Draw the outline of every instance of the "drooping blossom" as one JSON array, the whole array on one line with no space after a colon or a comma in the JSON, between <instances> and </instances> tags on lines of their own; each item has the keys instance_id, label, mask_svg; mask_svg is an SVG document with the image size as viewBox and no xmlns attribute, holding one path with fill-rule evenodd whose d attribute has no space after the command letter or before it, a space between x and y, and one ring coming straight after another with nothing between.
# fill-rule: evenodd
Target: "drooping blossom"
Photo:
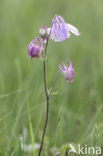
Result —
<instances>
[{"instance_id":1,"label":"drooping blossom","mask_svg":"<svg viewBox=\"0 0 103 156\"><path fill-rule=\"evenodd\" d=\"M67 67L63 62L59 67L60 71L62 72L67 81L67 82L72 83L72 82L74 78L74 70L73 65L71 61L68 61L69 65L69 67Z\"/></svg>"},{"instance_id":2,"label":"drooping blossom","mask_svg":"<svg viewBox=\"0 0 103 156\"><path fill-rule=\"evenodd\" d=\"M48 28L48 33L49 33L51 29L50 39L54 40L56 42L64 41L65 40L69 38L70 38L70 32L77 36L81 35L80 34L77 28L70 24L66 23L64 19L60 16L55 16L52 22L52 27L50 28Z\"/></svg>"},{"instance_id":3,"label":"drooping blossom","mask_svg":"<svg viewBox=\"0 0 103 156\"><path fill-rule=\"evenodd\" d=\"M38 38L36 38L31 42L30 43L28 47L28 56L31 56L32 59L34 56L34 58L38 58L40 56L43 49L43 40Z\"/></svg>"}]
</instances>

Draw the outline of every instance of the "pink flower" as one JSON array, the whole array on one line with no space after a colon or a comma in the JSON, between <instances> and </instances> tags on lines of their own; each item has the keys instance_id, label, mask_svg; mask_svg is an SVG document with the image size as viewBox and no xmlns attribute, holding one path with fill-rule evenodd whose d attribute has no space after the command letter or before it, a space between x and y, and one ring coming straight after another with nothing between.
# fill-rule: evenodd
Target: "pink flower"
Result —
<instances>
[{"instance_id":1,"label":"pink flower","mask_svg":"<svg viewBox=\"0 0 103 156\"><path fill-rule=\"evenodd\" d=\"M31 41L28 47L28 56L31 56L31 58L35 57L33 58L38 58L40 56L43 49L43 40L41 39L40 41L39 38L35 38L32 42ZM37 42L39 42L38 46L37 43Z\"/></svg>"},{"instance_id":2,"label":"pink flower","mask_svg":"<svg viewBox=\"0 0 103 156\"><path fill-rule=\"evenodd\" d=\"M56 42L64 41L65 40L69 38L70 38L70 32L77 36L81 35L80 34L77 28L70 24L66 23L64 19L60 16L55 16L52 23L52 27L47 29L49 34L50 30L51 30L51 32L50 39L54 40Z\"/></svg>"},{"instance_id":3,"label":"pink flower","mask_svg":"<svg viewBox=\"0 0 103 156\"><path fill-rule=\"evenodd\" d=\"M68 68L63 62L59 67L60 71L61 71L66 79L69 83L73 83L72 82L74 78L74 70L73 65L71 61L68 61L70 65L69 66Z\"/></svg>"}]
</instances>

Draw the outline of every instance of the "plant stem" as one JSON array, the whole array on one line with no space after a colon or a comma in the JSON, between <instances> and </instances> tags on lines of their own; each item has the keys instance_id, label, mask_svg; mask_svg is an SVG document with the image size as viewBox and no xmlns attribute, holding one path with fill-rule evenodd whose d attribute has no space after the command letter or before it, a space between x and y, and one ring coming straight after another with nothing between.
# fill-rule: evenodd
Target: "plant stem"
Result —
<instances>
[{"instance_id":1,"label":"plant stem","mask_svg":"<svg viewBox=\"0 0 103 156\"><path fill-rule=\"evenodd\" d=\"M47 84L46 73L46 61L44 58L43 62L44 66L44 83L46 96L47 106L46 110L47 108L46 113L46 117L45 124L42 137L40 148L39 152L39 156L41 155L42 147L43 147L44 139L45 134L48 121L49 107L49 96L47 88Z\"/></svg>"},{"instance_id":2,"label":"plant stem","mask_svg":"<svg viewBox=\"0 0 103 156\"><path fill-rule=\"evenodd\" d=\"M46 71L46 60L44 58L43 62L44 66L44 84L45 88L46 98L47 100L47 98L49 95L48 96L47 84Z\"/></svg>"},{"instance_id":3,"label":"plant stem","mask_svg":"<svg viewBox=\"0 0 103 156\"><path fill-rule=\"evenodd\" d=\"M68 156L68 150L66 150L65 156Z\"/></svg>"},{"instance_id":4,"label":"plant stem","mask_svg":"<svg viewBox=\"0 0 103 156\"><path fill-rule=\"evenodd\" d=\"M49 94L49 98L55 86L60 74L60 71L59 71L55 80L51 88Z\"/></svg>"},{"instance_id":5,"label":"plant stem","mask_svg":"<svg viewBox=\"0 0 103 156\"><path fill-rule=\"evenodd\" d=\"M44 139L45 134L48 121L49 107L49 97L47 89L46 76L46 68L45 59L44 62L44 78L45 90L46 96L47 104L46 117L45 124L42 137L41 144L39 152L39 156L41 155L42 147L43 147Z\"/></svg>"},{"instance_id":6,"label":"plant stem","mask_svg":"<svg viewBox=\"0 0 103 156\"><path fill-rule=\"evenodd\" d=\"M43 147L44 139L45 134L48 121L49 107L49 102L50 96L55 86L60 74L60 73L59 71L55 81L54 82L49 93L48 94L47 85L46 72L46 62L45 58L43 62L44 64L44 82L46 97L47 104L46 113L46 117L45 124L42 137L40 148L39 152L39 156L41 155L42 147Z\"/></svg>"},{"instance_id":7,"label":"plant stem","mask_svg":"<svg viewBox=\"0 0 103 156\"><path fill-rule=\"evenodd\" d=\"M44 127L43 132L41 143L39 151L39 156L41 155L41 152L43 147L44 139L46 131L48 121L49 107L49 101L51 93L53 90L58 79L59 75L59 73L50 91L50 93L48 93L47 84L47 80L46 65L46 59L47 53L48 43L51 32L51 29L47 39L45 49L45 55L43 57L44 73L44 84L45 88L46 100L46 118ZM52 30L52 25L51 28Z\"/></svg>"}]
</instances>

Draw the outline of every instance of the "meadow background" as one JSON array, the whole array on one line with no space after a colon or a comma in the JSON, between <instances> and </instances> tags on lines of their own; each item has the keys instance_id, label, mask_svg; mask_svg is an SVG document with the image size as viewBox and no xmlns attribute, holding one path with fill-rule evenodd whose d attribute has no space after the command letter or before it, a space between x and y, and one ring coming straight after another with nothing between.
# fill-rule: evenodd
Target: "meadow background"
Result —
<instances>
[{"instance_id":1,"label":"meadow background","mask_svg":"<svg viewBox=\"0 0 103 156\"><path fill-rule=\"evenodd\" d=\"M75 78L72 84L68 84L65 80L62 74L59 79L54 90L57 94L52 95L50 102L50 110L48 127L47 127L45 143L43 150L44 150L44 156L55 156L55 153L59 151L60 147L68 143L78 144L92 146L100 146L103 148L103 77L103 0L50 0L8 0L0 0L0 156L24 156L26 155L30 156L35 155L31 152L23 152L20 147L21 143L20 137L22 137L26 145L32 144L33 140L36 143L40 143L44 125L46 106L43 79L43 63L41 59L36 60L32 59L32 61L27 55L27 50L29 42L36 36L37 38L39 29L42 25L50 26L52 19L55 14L63 16L67 22L77 27L81 33L80 38L72 35L70 39L60 43L50 41L48 48L47 72L48 89L52 84L58 71L58 65L65 61L66 63L69 58L73 62L75 70Z\"/></svg>"}]
</instances>

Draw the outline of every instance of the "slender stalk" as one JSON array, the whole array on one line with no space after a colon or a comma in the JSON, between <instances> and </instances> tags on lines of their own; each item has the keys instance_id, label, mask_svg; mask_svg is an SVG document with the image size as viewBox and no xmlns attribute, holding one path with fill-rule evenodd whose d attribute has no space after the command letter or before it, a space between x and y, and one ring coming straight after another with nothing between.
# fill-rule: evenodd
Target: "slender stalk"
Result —
<instances>
[{"instance_id":1,"label":"slender stalk","mask_svg":"<svg viewBox=\"0 0 103 156\"><path fill-rule=\"evenodd\" d=\"M42 147L43 147L44 139L45 134L48 121L49 107L49 102L50 96L55 86L60 74L60 73L59 71L55 81L54 82L49 93L48 94L47 85L46 72L46 62L45 58L43 64L44 62L44 82L46 97L47 104L46 113L46 118L43 132L41 143L39 152L39 156L41 155Z\"/></svg>"},{"instance_id":2,"label":"slender stalk","mask_svg":"<svg viewBox=\"0 0 103 156\"><path fill-rule=\"evenodd\" d=\"M46 117L45 124L42 137L41 144L39 152L39 156L41 155L42 147L43 147L44 139L45 134L48 121L49 107L49 97L47 89L47 85L46 76L46 63L44 59L44 80L45 90L46 96L47 104Z\"/></svg>"},{"instance_id":3,"label":"slender stalk","mask_svg":"<svg viewBox=\"0 0 103 156\"><path fill-rule=\"evenodd\" d=\"M68 156L68 150L66 150L65 156Z\"/></svg>"},{"instance_id":4,"label":"slender stalk","mask_svg":"<svg viewBox=\"0 0 103 156\"><path fill-rule=\"evenodd\" d=\"M49 94L49 98L55 86L60 74L60 71L59 71L55 80L51 88Z\"/></svg>"},{"instance_id":5,"label":"slender stalk","mask_svg":"<svg viewBox=\"0 0 103 156\"><path fill-rule=\"evenodd\" d=\"M47 103L46 108L46 118L44 127L43 131L42 140L41 138L41 143L39 151L39 156L41 156L41 152L43 147L44 139L46 131L48 121L49 107L49 103L50 95L53 90L58 79L59 75L57 77L51 89L50 93L48 93L47 84L47 79L46 74L47 76L46 69L46 61L47 51L48 43L51 32L51 29L50 32L48 36L45 48L45 55L43 57L44 73L44 84L45 88L46 100L46 105Z\"/></svg>"},{"instance_id":6,"label":"slender stalk","mask_svg":"<svg viewBox=\"0 0 103 156\"><path fill-rule=\"evenodd\" d=\"M43 149L44 138L45 134L48 121L49 107L49 96L47 87L47 83L46 72L46 59L45 61L46 54L48 43L48 38L47 40L45 50L45 56L43 61L44 67L44 82L46 97L47 104L46 109L46 118L43 132L41 143L39 151L39 156L41 155L42 147Z\"/></svg>"},{"instance_id":7,"label":"slender stalk","mask_svg":"<svg viewBox=\"0 0 103 156\"><path fill-rule=\"evenodd\" d=\"M44 58L43 62L44 66L44 83L46 96L46 100L48 97L48 93L47 84L46 71L46 60Z\"/></svg>"}]
</instances>

